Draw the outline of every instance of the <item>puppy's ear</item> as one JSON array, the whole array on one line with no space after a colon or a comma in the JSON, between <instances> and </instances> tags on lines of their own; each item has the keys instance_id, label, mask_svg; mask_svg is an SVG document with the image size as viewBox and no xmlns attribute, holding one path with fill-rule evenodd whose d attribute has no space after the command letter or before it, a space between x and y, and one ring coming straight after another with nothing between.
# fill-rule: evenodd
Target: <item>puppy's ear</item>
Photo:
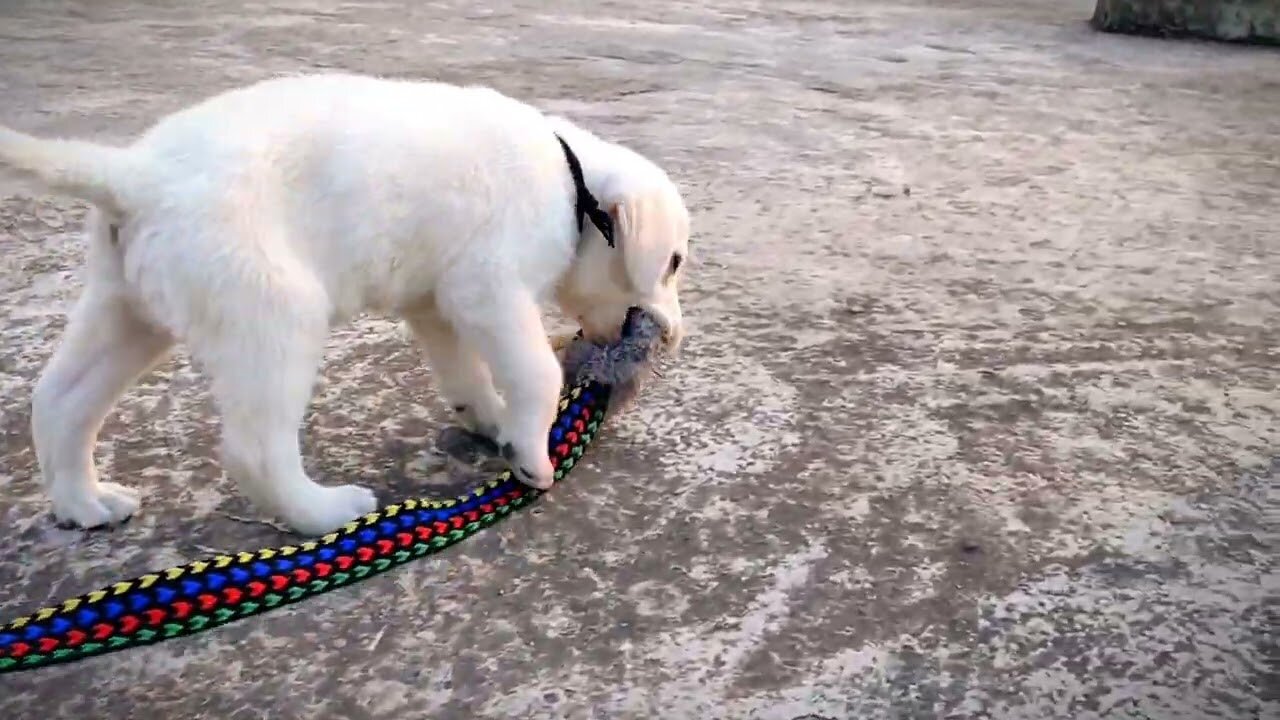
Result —
<instances>
[{"instance_id":1,"label":"puppy's ear","mask_svg":"<svg viewBox=\"0 0 1280 720\"><path fill-rule=\"evenodd\" d=\"M669 264L670 249L664 239L671 229L664 227L664 218L654 216L655 205L640 195L629 195L614 201L609 205L609 213L613 221L618 251L622 253L627 277L634 290L642 292L647 291L663 279Z\"/></svg>"}]
</instances>

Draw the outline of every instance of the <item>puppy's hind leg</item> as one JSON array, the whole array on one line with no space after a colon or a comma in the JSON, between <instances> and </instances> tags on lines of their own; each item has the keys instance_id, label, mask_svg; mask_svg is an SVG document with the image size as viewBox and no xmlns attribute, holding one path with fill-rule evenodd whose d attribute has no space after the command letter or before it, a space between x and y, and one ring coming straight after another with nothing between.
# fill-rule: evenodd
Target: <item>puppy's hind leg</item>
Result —
<instances>
[{"instance_id":1,"label":"puppy's hind leg","mask_svg":"<svg viewBox=\"0 0 1280 720\"><path fill-rule=\"evenodd\" d=\"M462 340L475 348L486 361L505 405L497 440L513 471L522 482L538 488L549 488L554 480L548 449L548 434L555 417L561 383L561 369L544 329L538 305L524 292L510 288L484 287L472 280L468 287L442 287L439 296L441 312L454 326Z\"/></svg>"},{"instance_id":2,"label":"puppy's hind leg","mask_svg":"<svg viewBox=\"0 0 1280 720\"><path fill-rule=\"evenodd\" d=\"M225 337L202 338L196 353L213 375L213 389L223 422L223 468L258 507L277 516L300 534L315 535L327 532L377 508L376 498L370 490L356 485L321 486L308 477L302 463L299 434L327 336L327 320L308 316L308 310L317 308L310 298L278 298L273 298L268 309L257 308L257 318L229 331Z\"/></svg>"},{"instance_id":3,"label":"puppy's hind leg","mask_svg":"<svg viewBox=\"0 0 1280 720\"><path fill-rule=\"evenodd\" d=\"M118 484L99 481L92 450L105 417L123 393L167 353L173 342L171 336L141 319L126 300L112 288L98 287L90 283L72 313L62 340L34 388L32 403L32 434L43 479L57 519L86 528L121 522L136 511L140 502L136 491Z\"/></svg>"}]
</instances>

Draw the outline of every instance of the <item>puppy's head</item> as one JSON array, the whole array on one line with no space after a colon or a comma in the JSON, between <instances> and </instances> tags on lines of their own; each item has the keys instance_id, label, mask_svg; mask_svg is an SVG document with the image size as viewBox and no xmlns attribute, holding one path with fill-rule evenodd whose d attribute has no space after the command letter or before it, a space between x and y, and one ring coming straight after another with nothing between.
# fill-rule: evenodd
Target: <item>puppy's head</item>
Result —
<instances>
[{"instance_id":1,"label":"puppy's head","mask_svg":"<svg viewBox=\"0 0 1280 720\"><path fill-rule=\"evenodd\" d=\"M574 263L557 289L557 303L568 316L577 320L587 338L595 342L612 342L619 337L628 309L633 306L649 309L663 327L666 350L675 351L685 333L677 288L689 253L689 214L676 187L665 174L655 166L628 152L616 171L605 181L599 202L613 222L615 247L610 247L597 229L587 222Z\"/></svg>"}]
</instances>

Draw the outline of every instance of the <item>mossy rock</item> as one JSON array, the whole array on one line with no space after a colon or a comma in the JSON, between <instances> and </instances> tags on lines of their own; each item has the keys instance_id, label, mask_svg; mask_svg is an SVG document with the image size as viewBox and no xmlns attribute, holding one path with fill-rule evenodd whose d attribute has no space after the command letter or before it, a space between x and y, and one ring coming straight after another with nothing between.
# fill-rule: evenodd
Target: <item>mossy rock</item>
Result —
<instances>
[{"instance_id":1,"label":"mossy rock","mask_svg":"<svg viewBox=\"0 0 1280 720\"><path fill-rule=\"evenodd\" d=\"M1280 45L1280 0L1098 0L1090 23L1097 29L1108 32L1175 37L1194 37L1234 42Z\"/></svg>"}]
</instances>

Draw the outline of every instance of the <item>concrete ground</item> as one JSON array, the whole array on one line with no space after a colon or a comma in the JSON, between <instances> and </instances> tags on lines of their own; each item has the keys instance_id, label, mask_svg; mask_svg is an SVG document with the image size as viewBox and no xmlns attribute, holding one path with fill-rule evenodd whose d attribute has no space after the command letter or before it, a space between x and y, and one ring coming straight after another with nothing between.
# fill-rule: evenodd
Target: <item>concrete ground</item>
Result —
<instances>
[{"instance_id":1,"label":"concrete ground","mask_svg":"<svg viewBox=\"0 0 1280 720\"><path fill-rule=\"evenodd\" d=\"M2 0L0 13L0 121L30 130L124 141L159 116L215 91L284 72L325 68L486 83L575 118L660 160L682 184L693 212L697 258L684 298L693 333L682 361L593 447L585 464L541 505L446 553L352 587L198 637L0 680L0 718L759 718L1256 719L1280 717L1279 593L1280 443L1280 54L1273 50L1097 35L1086 27L1093 0L580 2L117 1ZM92 534L55 528L37 482L28 429L30 389L78 289L80 203L31 195L9 182L0 194L0 616L217 550L283 543L221 476L206 380L180 355L131 392L108 423L97 452L104 475L144 490L144 510L124 527ZM429 452L447 416L416 353L392 322L368 318L335 333L306 430L307 462L319 477L367 482L387 501L462 481L469 471Z\"/></svg>"}]
</instances>

